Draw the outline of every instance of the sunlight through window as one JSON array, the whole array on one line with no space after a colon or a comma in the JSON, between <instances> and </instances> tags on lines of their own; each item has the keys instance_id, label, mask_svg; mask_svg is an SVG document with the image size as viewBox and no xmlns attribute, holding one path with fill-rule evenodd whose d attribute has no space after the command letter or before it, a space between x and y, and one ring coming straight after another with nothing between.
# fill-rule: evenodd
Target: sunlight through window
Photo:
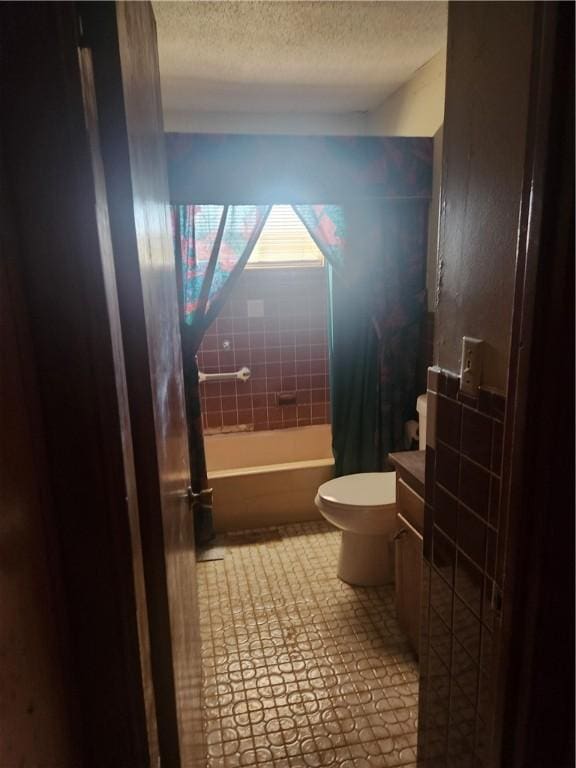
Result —
<instances>
[{"instance_id":1,"label":"sunlight through window","mask_svg":"<svg viewBox=\"0 0 576 768\"><path fill-rule=\"evenodd\" d=\"M323 255L291 205L274 205L271 211L247 264L247 268L265 268L293 266L310 267L322 267L324 263Z\"/></svg>"}]
</instances>

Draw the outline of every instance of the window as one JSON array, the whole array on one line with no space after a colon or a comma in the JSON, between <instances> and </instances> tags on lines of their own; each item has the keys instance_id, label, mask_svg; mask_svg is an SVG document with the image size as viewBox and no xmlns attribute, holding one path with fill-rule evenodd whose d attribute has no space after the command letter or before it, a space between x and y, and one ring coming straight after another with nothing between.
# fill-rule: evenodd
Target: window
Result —
<instances>
[{"instance_id":1,"label":"window","mask_svg":"<svg viewBox=\"0 0 576 768\"><path fill-rule=\"evenodd\" d=\"M324 263L323 255L294 210L291 205L274 205L271 210L263 229L246 266L248 268L267 268L293 266L302 267L322 267Z\"/></svg>"}]
</instances>

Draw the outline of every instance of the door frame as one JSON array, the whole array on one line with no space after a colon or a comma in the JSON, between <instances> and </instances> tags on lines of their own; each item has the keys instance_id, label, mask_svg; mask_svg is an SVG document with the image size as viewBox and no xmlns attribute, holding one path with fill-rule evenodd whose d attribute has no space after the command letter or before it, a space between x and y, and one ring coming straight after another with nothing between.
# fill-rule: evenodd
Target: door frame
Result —
<instances>
[{"instance_id":1,"label":"door frame","mask_svg":"<svg viewBox=\"0 0 576 768\"><path fill-rule=\"evenodd\" d=\"M525 766L566 768L574 764L574 101L574 6L569 2L536 3L531 102L517 254L503 455L502 515L507 525L498 547L498 559L504 574L502 641L497 666L494 764L514 768Z\"/></svg>"}]
</instances>

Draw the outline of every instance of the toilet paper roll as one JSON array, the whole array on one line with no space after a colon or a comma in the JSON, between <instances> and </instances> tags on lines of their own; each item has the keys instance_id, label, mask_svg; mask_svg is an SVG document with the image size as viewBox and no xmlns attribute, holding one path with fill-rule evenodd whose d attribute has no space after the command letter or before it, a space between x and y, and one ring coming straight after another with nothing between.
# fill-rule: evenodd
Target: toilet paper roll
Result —
<instances>
[{"instance_id":1,"label":"toilet paper roll","mask_svg":"<svg viewBox=\"0 0 576 768\"><path fill-rule=\"evenodd\" d=\"M414 441L418 444L418 430L419 426L417 421L411 420L405 423L404 446L406 450L410 450L413 446Z\"/></svg>"}]
</instances>

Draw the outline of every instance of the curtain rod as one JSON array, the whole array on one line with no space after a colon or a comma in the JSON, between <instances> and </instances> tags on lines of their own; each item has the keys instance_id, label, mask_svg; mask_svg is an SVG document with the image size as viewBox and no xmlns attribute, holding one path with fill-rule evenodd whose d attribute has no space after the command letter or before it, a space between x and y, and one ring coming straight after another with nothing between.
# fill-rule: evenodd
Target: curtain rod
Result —
<instances>
[{"instance_id":1,"label":"curtain rod","mask_svg":"<svg viewBox=\"0 0 576 768\"><path fill-rule=\"evenodd\" d=\"M431 195L423 195L421 196L386 196L382 197L374 196L357 196L335 200L311 201L274 199L272 202L270 199L265 200L261 199L255 200L233 200L197 199L193 202L189 200L170 200L170 205L336 205L348 203L383 201L399 202L422 201L429 201L432 199Z\"/></svg>"}]
</instances>

